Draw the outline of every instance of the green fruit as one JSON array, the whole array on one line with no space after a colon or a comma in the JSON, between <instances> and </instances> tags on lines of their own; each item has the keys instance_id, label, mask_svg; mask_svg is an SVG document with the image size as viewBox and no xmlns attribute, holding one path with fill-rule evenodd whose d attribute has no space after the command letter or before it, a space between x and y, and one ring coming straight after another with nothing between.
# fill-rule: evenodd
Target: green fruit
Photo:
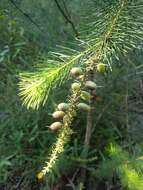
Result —
<instances>
[{"instance_id":1,"label":"green fruit","mask_svg":"<svg viewBox=\"0 0 143 190\"><path fill-rule=\"evenodd\" d=\"M76 77L82 74L82 69L78 67L75 67L71 69L70 73L71 75Z\"/></svg>"},{"instance_id":2,"label":"green fruit","mask_svg":"<svg viewBox=\"0 0 143 190\"><path fill-rule=\"evenodd\" d=\"M91 96L89 92L83 91L81 93L81 97L84 101L85 100L89 101L91 98Z\"/></svg>"},{"instance_id":3,"label":"green fruit","mask_svg":"<svg viewBox=\"0 0 143 190\"><path fill-rule=\"evenodd\" d=\"M62 111L57 111L52 114L52 115L54 119L62 119L64 117L65 113Z\"/></svg>"},{"instance_id":4,"label":"green fruit","mask_svg":"<svg viewBox=\"0 0 143 190\"><path fill-rule=\"evenodd\" d=\"M101 73L104 73L106 69L106 68L105 64L101 63L100 62L97 66L97 71Z\"/></svg>"},{"instance_id":5,"label":"green fruit","mask_svg":"<svg viewBox=\"0 0 143 190\"><path fill-rule=\"evenodd\" d=\"M81 87L81 84L79 83L73 83L71 89L72 87L72 91L75 92L79 91Z\"/></svg>"},{"instance_id":6,"label":"green fruit","mask_svg":"<svg viewBox=\"0 0 143 190\"><path fill-rule=\"evenodd\" d=\"M64 125L60 122L55 122L49 126L50 129L54 131L59 129Z\"/></svg>"},{"instance_id":7,"label":"green fruit","mask_svg":"<svg viewBox=\"0 0 143 190\"><path fill-rule=\"evenodd\" d=\"M67 111L69 108L69 104L65 103L60 103L58 106L58 110L61 111Z\"/></svg>"},{"instance_id":8,"label":"green fruit","mask_svg":"<svg viewBox=\"0 0 143 190\"><path fill-rule=\"evenodd\" d=\"M86 81L85 86L86 87L92 90L96 89L96 84L92 81Z\"/></svg>"},{"instance_id":9,"label":"green fruit","mask_svg":"<svg viewBox=\"0 0 143 190\"><path fill-rule=\"evenodd\" d=\"M92 108L88 105L84 103L80 103L77 105L78 109L81 109L85 111L90 111L91 109Z\"/></svg>"}]
</instances>

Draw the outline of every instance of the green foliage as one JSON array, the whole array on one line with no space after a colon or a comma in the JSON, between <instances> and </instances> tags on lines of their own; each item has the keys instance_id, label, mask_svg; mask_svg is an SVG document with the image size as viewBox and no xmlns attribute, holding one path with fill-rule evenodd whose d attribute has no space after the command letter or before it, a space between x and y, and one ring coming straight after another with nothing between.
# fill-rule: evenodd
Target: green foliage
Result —
<instances>
[{"instance_id":1,"label":"green foliage","mask_svg":"<svg viewBox=\"0 0 143 190\"><path fill-rule=\"evenodd\" d=\"M59 48L59 52L55 53L61 61L57 62L53 55L52 59L47 60L47 66L43 68L43 72L40 70L34 73L26 73L23 78L21 76L20 89L21 93L20 94L28 108L30 107L35 108L39 108L40 105L44 105L47 100L51 90L52 90L58 85L60 85L68 79L69 79L69 70L75 63L79 65L87 63L88 57L91 53L97 52L100 56L101 61L110 65L114 56L119 61L119 56L125 54L133 48L135 48L137 43L142 39L142 30L137 28L140 27L142 20L142 12L141 5L135 2L125 1L118 2L118 1L109 6L105 5L106 9L102 10L97 7L96 13L94 9L92 15L86 19L87 26L82 29L85 31L81 37L83 40L83 50L78 52L66 48L65 53L61 53L61 48ZM136 9L140 11L136 11L136 18L133 17ZM58 68L55 69L55 63L58 64ZM53 64L52 69L49 65ZM68 55L71 51L72 55ZM132 31L136 32L133 35ZM86 34L89 33L89 35Z\"/></svg>"},{"instance_id":2,"label":"green foliage","mask_svg":"<svg viewBox=\"0 0 143 190\"><path fill-rule=\"evenodd\" d=\"M15 18L17 22L19 27L23 27L24 28L26 33L27 39L30 39L30 41L38 42L41 47L47 50L48 50L56 44L64 40L69 40L73 38L73 35L72 30L70 24L66 22L66 21L61 14L56 5L54 1L46 0L42 0L37 2L36 0L32 1L29 2L28 0L14 1L17 6L23 11L23 13L15 7L11 0L1 0L0 6L1 6L3 10L6 10L8 16L12 18ZM72 6L80 8L79 2L77 2L71 1L73 2L70 1L66 2L70 13L73 18L76 17L75 13L70 11L70 7ZM30 20L29 16L34 22L33 24ZM78 18L73 19L77 21Z\"/></svg>"},{"instance_id":3,"label":"green foliage","mask_svg":"<svg viewBox=\"0 0 143 190\"><path fill-rule=\"evenodd\" d=\"M20 96L24 99L23 103L27 105L28 108L31 107L35 109L38 109L40 105L44 105L48 99L49 95L53 89L61 85L65 80L69 79L69 71L71 68L77 61L82 55L82 52L80 55L80 53L74 56L69 57L69 56L56 53L61 57L59 57L60 61L54 60L46 60L47 63L49 67L45 67L41 68L37 72L31 73L22 73L21 76L21 81L19 85L21 91Z\"/></svg>"},{"instance_id":4,"label":"green foliage","mask_svg":"<svg viewBox=\"0 0 143 190\"><path fill-rule=\"evenodd\" d=\"M135 158L130 157L130 156L127 152L122 150L119 146L111 144L108 150L110 158L111 159L105 159L100 165L97 171L96 175L104 178L104 177L109 178L110 176L110 178L114 176L116 172L120 179L123 186L129 190L141 190L143 187L143 173L142 173L137 170L136 171L135 165L138 165L138 158L134 157Z\"/></svg>"},{"instance_id":5,"label":"green foliage","mask_svg":"<svg viewBox=\"0 0 143 190\"><path fill-rule=\"evenodd\" d=\"M87 182L92 178L94 182L93 187L98 184L97 177L104 178L110 181L115 177L115 172L119 177L124 188L131 190L142 190L142 174L143 170L142 159L142 150L139 145L133 148L132 144L138 143L141 144L142 140L142 122L143 124L142 112L142 49L134 51L141 47L142 37L142 1L82 1L68 1L68 5L71 10L72 16L79 24L79 16L75 11L84 13L84 18L80 17L81 25L80 39L74 41L74 43L69 43L71 35L66 33L71 30L71 26L64 24L62 16L57 17L57 10L53 2L43 0L39 2L35 1L15 1L23 10L29 14L46 32L41 33L36 27L29 23L28 19L8 3L8 9L6 1L1 1L2 7L6 7L0 18L1 46L0 55L0 105L0 151L2 156L0 160L0 178L1 182L5 182L5 188L9 189L15 184L21 175L21 183L19 188L28 189L33 189L35 182L37 188L36 175L43 164L48 152L52 152L51 156L48 157L46 165L51 172L46 179L45 183L41 189L49 189L56 188L56 183L60 183L62 190L73 177L74 179L72 187L76 188L80 188L81 184L78 180L78 172L80 167L84 167L89 171ZM45 127L51 123L50 116L57 103L64 101L69 91L69 70L75 65L80 65L84 69L92 56L95 52L100 54L100 62L108 64L107 71L104 75L95 75L96 84L103 88L97 88L97 94L102 100L95 103L94 126L91 142L91 146L87 158L82 158L83 145L85 130L85 120L86 114L79 111L72 126L72 141L69 143L69 137L65 135L62 142L61 134L69 134L69 131L61 131L53 147L50 146L55 139L54 135ZM48 47L64 39L68 39L64 46L60 46L47 56L46 52L41 55L41 46L48 42ZM37 109L44 104L45 108L38 111L28 111L21 107L21 103L17 94L19 90L15 83L19 82L16 75L20 75L20 94L24 104L29 108ZM118 146L112 146L105 154L105 148L108 143L117 141L126 146L128 150L124 151ZM60 160L59 154L65 151ZM112 65L112 73L108 70ZM45 104L49 98L48 106ZM52 96L53 90L56 93ZM47 22L50 18L51 23ZM104 160L101 164L102 157Z\"/></svg>"},{"instance_id":6,"label":"green foliage","mask_svg":"<svg viewBox=\"0 0 143 190\"><path fill-rule=\"evenodd\" d=\"M18 173L23 172L22 177L25 176L25 168L24 163L29 162L26 169L35 164L37 158L36 157L36 152L39 152L39 155L43 153L36 150L34 150L40 135L41 131L38 129L39 113L30 112L21 107L21 103L17 94L18 90L17 85L18 79L17 77L19 69L23 70L24 69L29 68L33 65L31 64L40 51L40 47L33 43L29 43L25 35L23 28L19 28L15 19L8 16L4 10L0 10L0 31L1 35L0 40L0 99L0 151L1 155L0 162L0 183L5 182L8 178L12 177L17 176ZM30 162L31 158L31 153L36 159ZM10 188L10 184L7 184L6 188L9 189ZM35 118L35 114L37 115L37 119ZM32 172L29 170L30 176ZM27 49L31 49L28 52ZM47 141L45 139L45 144ZM38 145L40 147L43 145ZM13 173L10 172L13 171Z\"/></svg>"},{"instance_id":7,"label":"green foliage","mask_svg":"<svg viewBox=\"0 0 143 190\"><path fill-rule=\"evenodd\" d=\"M108 63L109 67L114 59L119 61L120 56L126 55L130 51L136 47L135 45L139 43L139 39L142 39L142 31L137 29L142 19L141 15L143 10L138 11L136 21L134 18L134 9L140 9L141 5L134 2L124 0L115 2L110 6L105 3L106 10L97 9L96 13L92 15L92 18L98 20L95 22L90 21L88 25L89 30L87 32L87 28L83 28L85 32L90 34L83 34L83 37L79 40L83 39L84 43L83 45L83 49L76 53L72 50L73 55L66 54L62 53L53 53L58 56L48 60L50 64L62 59L63 65L59 62L57 62L59 67L58 68L52 67L46 69L46 66L43 73L41 70L33 75L33 73L28 73L21 79L20 86L21 93L20 94L24 100L24 104L28 107L37 108L42 104L43 106L47 100L51 90L60 85L69 78L69 70L75 63L82 64L86 65L87 63L94 67L92 61L94 58L97 59L105 64ZM55 145L55 152L51 155L50 159L42 173L50 172L51 168L56 161L59 152L57 150L59 149L57 143L62 140L59 136ZM131 34L133 29L137 33ZM97 51L97 55L93 54ZM60 153L63 152L63 145L62 150ZM90 18L87 19L91 20Z\"/></svg>"},{"instance_id":8,"label":"green foliage","mask_svg":"<svg viewBox=\"0 0 143 190\"><path fill-rule=\"evenodd\" d=\"M83 25L82 30L86 32L81 33L83 39L86 43L90 45L95 45L96 43L97 49L101 48L103 53L102 58L105 63L107 62L110 66L111 65L113 57L115 57L118 61L120 55L124 55L128 52L133 48L137 48L136 45L138 42L139 44L142 39L142 29L140 28L142 20L142 5L141 1L112 1L112 3L108 1L105 1L101 7L97 5L97 9L93 5L93 1L86 9L86 13L90 11L92 13L93 11L93 14L87 15L85 21L83 18Z\"/></svg>"}]
</instances>

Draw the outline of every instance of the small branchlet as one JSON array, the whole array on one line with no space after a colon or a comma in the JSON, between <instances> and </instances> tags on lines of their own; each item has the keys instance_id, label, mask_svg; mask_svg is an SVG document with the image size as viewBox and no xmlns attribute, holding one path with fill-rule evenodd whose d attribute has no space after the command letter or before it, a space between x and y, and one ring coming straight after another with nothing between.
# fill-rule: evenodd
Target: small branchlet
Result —
<instances>
[{"instance_id":1,"label":"small branchlet","mask_svg":"<svg viewBox=\"0 0 143 190\"><path fill-rule=\"evenodd\" d=\"M72 134L72 130L70 127L73 120L76 114L78 108L79 109L89 112L92 110L91 105L89 105L85 103L80 102L81 98L89 102L94 96L93 95L96 90L96 85L93 81L89 80L90 75L96 71L103 73L105 72L105 65L100 63L99 62L101 58L102 54L102 48L100 51L95 54L90 55L86 64L84 71L81 68L77 67L72 68L70 72L71 76L75 78L79 81L78 82L74 82L71 86L71 90L72 94L70 95L68 99L68 103L60 103L57 110L66 112L65 113L65 114L62 119L63 119L63 125L61 125L61 128L55 144L51 153L49 161L46 162L46 166L43 169L43 170L36 176L41 178L41 175L43 178L45 174L51 172L52 169L58 160L60 155L64 150L64 145L68 142L69 138ZM89 92L84 91L88 88Z\"/></svg>"},{"instance_id":2,"label":"small branchlet","mask_svg":"<svg viewBox=\"0 0 143 190\"><path fill-rule=\"evenodd\" d=\"M62 120L62 122L55 122L49 127L53 130L61 129L60 130L55 145L54 145L51 153L50 158L46 163L46 165L41 172L37 175L38 179L39 179L43 178L45 174L51 172L51 171L60 155L64 150L64 145L68 142L69 138L72 134L72 130L70 127L73 120L76 114L76 110L79 109L86 111L89 111L91 108L88 104L80 102L81 98L87 101L91 98L91 94L83 89L88 87L93 89L94 91L96 86L96 85L93 81L88 81L88 75L93 69L91 65L87 65L87 66L84 72L83 72L81 68L76 67L71 69L70 73L71 75L79 80L79 82L74 82L71 86L71 91L72 93L68 100L68 103L61 103L57 106L57 110L53 114L53 118L56 119ZM93 60L92 63L93 65Z\"/></svg>"}]
</instances>

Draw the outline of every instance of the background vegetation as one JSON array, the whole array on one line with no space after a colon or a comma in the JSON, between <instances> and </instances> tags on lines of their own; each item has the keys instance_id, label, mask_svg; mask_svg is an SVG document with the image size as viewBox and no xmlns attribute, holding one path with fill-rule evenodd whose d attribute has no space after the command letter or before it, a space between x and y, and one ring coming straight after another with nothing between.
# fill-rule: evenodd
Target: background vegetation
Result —
<instances>
[{"instance_id":1,"label":"background vegetation","mask_svg":"<svg viewBox=\"0 0 143 190\"><path fill-rule=\"evenodd\" d=\"M54 1L46 0L34 1L24 0L1 0L0 3L0 189L8 190L11 189L32 190L37 189L49 189L54 190L63 189L82 189L82 184L79 177L80 168L86 168L88 175L88 180L85 182L89 190L122 189L143 190L143 179L142 174L143 166L142 162L143 144L142 140L143 136L143 90L142 67L142 43L140 38L138 45L138 49L133 49L126 58L120 57L120 61L113 59L112 69L113 71L99 77L99 81L102 85L106 84L106 88L101 88L98 94L101 98L96 107L94 120L94 129L92 138L90 151L86 160L82 159L83 144L85 133L86 122L85 118L86 114L78 114L76 120L73 125L74 133L71 140L66 146L65 152L57 166L51 174L44 180L38 181L36 175L43 165L55 139L55 134L45 127L52 123L51 115L57 104L65 100L69 92L69 85L71 81L66 82L63 88L58 88L45 105L37 110L28 109L23 105L18 95L19 91L19 73L26 71L33 71L37 65L43 64L47 65L47 57L50 50L54 52L58 44L73 48L75 46L71 43L77 34L73 29L72 25L62 14ZM104 8L104 3L95 1L91 4L84 0L66 0L66 5L71 20L78 32L82 20L82 15L89 14L88 6ZM60 4L63 10L66 10L62 0ZM106 1L110 5L115 1ZM115 144L118 143L121 147Z\"/></svg>"}]
</instances>

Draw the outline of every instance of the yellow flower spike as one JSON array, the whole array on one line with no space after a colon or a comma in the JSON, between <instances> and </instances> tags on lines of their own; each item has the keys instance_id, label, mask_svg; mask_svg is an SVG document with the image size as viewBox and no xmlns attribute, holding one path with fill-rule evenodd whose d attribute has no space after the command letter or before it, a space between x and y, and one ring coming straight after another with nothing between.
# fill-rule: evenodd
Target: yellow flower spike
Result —
<instances>
[{"instance_id":1,"label":"yellow flower spike","mask_svg":"<svg viewBox=\"0 0 143 190\"><path fill-rule=\"evenodd\" d=\"M42 171L37 174L37 178L40 180L43 179L44 175L44 173Z\"/></svg>"}]
</instances>

